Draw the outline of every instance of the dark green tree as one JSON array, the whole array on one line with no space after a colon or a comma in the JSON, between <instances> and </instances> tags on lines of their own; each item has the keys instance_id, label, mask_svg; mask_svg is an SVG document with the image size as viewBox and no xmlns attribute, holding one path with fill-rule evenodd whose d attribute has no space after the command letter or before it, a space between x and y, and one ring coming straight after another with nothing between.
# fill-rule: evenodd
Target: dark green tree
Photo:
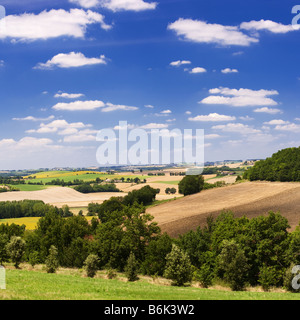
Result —
<instances>
[{"instance_id":1,"label":"dark green tree","mask_svg":"<svg viewBox=\"0 0 300 320\"><path fill-rule=\"evenodd\" d=\"M186 283L190 282L192 279L192 266L189 258L187 254L178 247L177 245L173 244L171 252L166 256L166 267L164 273L164 277L172 280L172 285L178 286L182 286Z\"/></svg>"},{"instance_id":2,"label":"dark green tree","mask_svg":"<svg viewBox=\"0 0 300 320\"><path fill-rule=\"evenodd\" d=\"M202 175L186 175L179 183L179 193L184 195L185 196L193 194L198 193L203 189L204 185L204 179Z\"/></svg>"}]
</instances>

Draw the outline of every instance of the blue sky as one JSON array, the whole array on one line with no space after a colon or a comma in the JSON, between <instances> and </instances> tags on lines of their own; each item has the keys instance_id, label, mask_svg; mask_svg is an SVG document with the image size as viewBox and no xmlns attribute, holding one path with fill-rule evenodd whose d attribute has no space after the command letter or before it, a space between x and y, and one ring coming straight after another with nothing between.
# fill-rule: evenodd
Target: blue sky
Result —
<instances>
[{"instance_id":1,"label":"blue sky","mask_svg":"<svg viewBox=\"0 0 300 320\"><path fill-rule=\"evenodd\" d=\"M263 0L246 3L242 1L200 0L62 0L58 1L36 0L0 0L0 5L6 8L6 17L0 21L0 90L1 96L0 169L14 169L69 166L74 167L97 166L96 151L99 144L95 139L98 130L117 126L120 121L128 121L129 128L164 129L205 129L205 161L229 159L264 158L281 149L300 145L300 76L299 67L300 31L297 25L292 25L294 1Z\"/></svg>"}]
</instances>

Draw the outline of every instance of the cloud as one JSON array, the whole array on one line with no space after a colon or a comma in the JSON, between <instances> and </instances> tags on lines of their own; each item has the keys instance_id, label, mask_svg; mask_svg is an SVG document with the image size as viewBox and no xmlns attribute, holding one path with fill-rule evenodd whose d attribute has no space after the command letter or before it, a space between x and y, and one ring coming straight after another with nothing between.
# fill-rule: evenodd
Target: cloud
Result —
<instances>
[{"instance_id":1,"label":"cloud","mask_svg":"<svg viewBox=\"0 0 300 320\"><path fill-rule=\"evenodd\" d=\"M208 71L204 68L200 67L196 67L190 70L189 71L190 75L191 74L206 73ZM188 71L188 69L185 70Z\"/></svg>"},{"instance_id":2,"label":"cloud","mask_svg":"<svg viewBox=\"0 0 300 320\"><path fill-rule=\"evenodd\" d=\"M211 113L208 115L199 115L195 117L191 117L187 119L190 121L208 122L217 122L228 121L232 121L236 120L236 117L233 116L221 115L217 113Z\"/></svg>"},{"instance_id":3,"label":"cloud","mask_svg":"<svg viewBox=\"0 0 300 320\"><path fill-rule=\"evenodd\" d=\"M73 3L82 7L87 8L99 7L103 7L110 10L114 12L121 11L135 11L135 12L147 10L153 10L157 7L157 3L155 2L146 2L142 0L69 0L70 3Z\"/></svg>"},{"instance_id":4,"label":"cloud","mask_svg":"<svg viewBox=\"0 0 300 320\"><path fill-rule=\"evenodd\" d=\"M190 115L193 113L190 111L186 111L185 114Z\"/></svg>"},{"instance_id":5,"label":"cloud","mask_svg":"<svg viewBox=\"0 0 300 320\"><path fill-rule=\"evenodd\" d=\"M177 60L179 61L174 61L170 63L170 66L173 66L178 67L182 65L192 64L191 63L191 61L185 60Z\"/></svg>"},{"instance_id":6,"label":"cloud","mask_svg":"<svg viewBox=\"0 0 300 320\"><path fill-rule=\"evenodd\" d=\"M80 6L84 8L91 8L95 7L99 5L99 0L69 0L69 2Z\"/></svg>"},{"instance_id":7,"label":"cloud","mask_svg":"<svg viewBox=\"0 0 300 320\"><path fill-rule=\"evenodd\" d=\"M4 39L9 38L21 41L29 41L44 40L62 37L85 38L85 33L86 35L88 25L96 24L100 24L101 28L107 30L112 28L104 22L104 16L98 13L89 10L85 11L81 9L71 9L69 12L62 9L54 10L44 11L38 14L30 13L26 13L19 15L9 15L3 18L6 28L0 28L0 39Z\"/></svg>"},{"instance_id":8,"label":"cloud","mask_svg":"<svg viewBox=\"0 0 300 320\"><path fill-rule=\"evenodd\" d=\"M272 108L264 107L262 108L258 108L254 110L254 112L259 113L275 114L279 114L283 113L282 110L276 108Z\"/></svg>"},{"instance_id":9,"label":"cloud","mask_svg":"<svg viewBox=\"0 0 300 320\"><path fill-rule=\"evenodd\" d=\"M251 117L250 118L247 114L246 116L242 116L238 118L241 120L246 121L251 121L255 119Z\"/></svg>"},{"instance_id":10,"label":"cloud","mask_svg":"<svg viewBox=\"0 0 300 320\"><path fill-rule=\"evenodd\" d=\"M147 108L153 109L155 107L151 105L145 105L146 109Z\"/></svg>"},{"instance_id":11,"label":"cloud","mask_svg":"<svg viewBox=\"0 0 300 320\"><path fill-rule=\"evenodd\" d=\"M172 112L172 111L168 109L169 110L164 110L159 113L163 114L171 114Z\"/></svg>"},{"instance_id":12,"label":"cloud","mask_svg":"<svg viewBox=\"0 0 300 320\"><path fill-rule=\"evenodd\" d=\"M52 114L51 116L50 116L46 118L37 118L33 116L29 116L22 118L14 118L11 120L18 121L49 121L55 118Z\"/></svg>"},{"instance_id":13,"label":"cloud","mask_svg":"<svg viewBox=\"0 0 300 320\"><path fill-rule=\"evenodd\" d=\"M103 7L108 9L114 12L121 11L133 11L137 12L147 10L152 10L156 9L158 3L154 2L146 2L142 0L99 0L99 4Z\"/></svg>"},{"instance_id":14,"label":"cloud","mask_svg":"<svg viewBox=\"0 0 300 320\"><path fill-rule=\"evenodd\" d=\"M63 68L70 68L87 66L92 65L103 64L107 64L107 60L104 55L102 55L98 58L87 58L83 53L79 52L72 52L65 54L66 53L61 53L56 55L45 63L39 63L33 68L36 69L43 69L41 70L53 69L54 67Z\"/></svg>"},{"instance_id":15,"label":"cloud","mask_svg":"<svg viewBox=\"0 0 300 320\"><path fill-rule=\"evenodd\" d=\"M150 123L142 126L139 127L142 129L163 129L168 128L169 125L167 124L154 123Z\"/></svg>"},{"instance_id":16,"label":"cloud","mask_svg":"<svg viewBox=\"0 0 300 320\"><path fill-rule=\"evenodd\" d=\"M288 122L290 121L286 121L279 119L275 119L267 122L264 122L264 124L271 125L282 125L290 123Z\"/></svg>"},{"instance_id":17,"label":"cloud","mask_svg":"<svg viewBox=\"0 0 300 320\"><path fill-rule=\"evenodd\" d=\"M257 129L255 129L247 125L246 125L239 123L228 123L230 124L213 126L212 129L215 129L220 130L225 132L229 132L238 133L245 135L250 134L261 133L261 131Z\"/></svg>"},{"instance_id":18,"label":"cloud","mask_svg":"<svg viewBox=\"0 0 300 320\"><path fill-rule=\"evenodd\" d=\"M4 60L0 60L0 67L3 67L5 63Z\"/></svg>"},{"instance_id":19,"label":"cloud","mask_svg":"<svg viewBox=\"0 0 300 320\"><path fill-rule=\"evenodd\" d=\"M45 133L57 133L61 135L65 135L75 133L79 131L76 129L83 129L91 127L91 125L89 124L85 124L81 122L68 123L66 120L60 119L62 120L55 120L47 124L42 123L38 129L33 129L25 131L28 133L40 133L38 134Z\"/></svg>"},{"instance_id":20,"label":"cloud","mask_svg":"<svg viewBox=\"0 0 300 320\"><path fill-rule=\"evenodd\" d=\"M194 42L199 43L210 43L219 45L224 46L229 46L233 45L238 46L248 46L253 43L257 43L258 39L249 36L240 31L237 26L225 26L218 24L210 24L204 21L180 18L176 21L168 25L168 29L174 31L177 36L181 37L185 40Z\"/></svg>"},{"instance_id":21,"label":"cloud","mask_svg":"<svg viewBox=\"0 0 300 320\"><path fill-rule=\"evenodd\" d=\"M20 141L16 141L13 139L4 139L0 140L0 148L7 147L15 149L32 149L36 147L47 146L52 144L53 142L51 139L43 138L25 137L18 140Z\"/></svg>"},{"instance_id":22,"label":"cloud","mask_svg":"<svg viewBox=\"0 0 300 320\"><path fill-rule=\"evenodd\" d=\"M293 31L300 30L300 26L298 25L285 25L270 20L266 20L260 19L262 20L258 21L253 20L249 22L243 22L240 26L241 29L253 31L253 30L257 31L261 31L263 30L278 34L282 34L287 33Z\"/></svg>"},{"instance_id":23,"label":"cloud","mask_svg":"<svg viewBox=\"0 0 300 320\"><path fill-rule=\"evenodd\" d=\"M244 88L238 89L232 89L220 87L221 88L216 88L209 90L209 93L213 95L211 95L199 102L203 104L214 104L227 105L236 107L255 106L267 106L275 105L279 104L268 96L274 95L278 95L278 92L274 90L260 90L242 89ZM217 96L214 94L221 94Z\"/></svg>"},{"instance_id":24,"label":"cloud","mask_svg":"<svg viewBox=\"0 0 300 320\"><path fill-rule=\"evenodd\" d=\"M218 134L206 134L205 137L205 139L216 139L222 137Z\"/></svg>"},{"instance_id":25,"label":"cloud","mask_svg":"<svg viewBox=\"0 0 300 320\"><path fill-rule=\"evenodd\" d=\"M72 94L60 92L57 93L53 96L56 98L74 99L79 98L84 96L85 95L80 93L78 94Z\"/></svg>"},{"instance_id":26,"label":"cloud","mask_svg":"<svg viewBox=\"0 0 300 320\"><path fill-rule=\"evenodd\" d=\"M226 68L220 71L224 74L233 73L238 73L238 70L236 69Z\"/></svg>"},{"instance_id":27,"label":"cloud","mask_svg":"<svg viewBox=\"0 0 300 320\"><path fill-rule=\"evenodd\" d=\"M273 129L280 131L285 131L297 133L300 133L300 125L298 124L293 123L289 123L289 124L282 125L278 125Z\"/></svg>"},{"instance_id":28,"label":"cloud","mask_svg":"<svg viewBox=\"0 0 300 320\"><path fill-rule=\"evenodd\" d=\"M110 112L119 110L130 111L138 110L138 108L137 107L122 105L115 105L111 103L106 103L106 107L105 107L100 111L105 112Z\"/></svg>"},{"instance_id":29,"label":"cloud","mask_svg":"<svg viewBox=\"0 0 300 320\"><path fill-rule=\"evenodd\" d=\"M51 108L58 111L89 111L105 107L105 103L101 101L95 100L93 101L76 101L68 103L58 103Z\"/></svg>"}]
</instances>

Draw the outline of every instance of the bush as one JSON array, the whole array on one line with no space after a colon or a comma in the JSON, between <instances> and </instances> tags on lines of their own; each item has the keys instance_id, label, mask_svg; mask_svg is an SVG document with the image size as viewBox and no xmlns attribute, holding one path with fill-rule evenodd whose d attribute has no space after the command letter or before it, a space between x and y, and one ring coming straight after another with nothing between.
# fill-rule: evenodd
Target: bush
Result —
<instances>
[{"instance_id":1,"label":"bush","mask_svg":"<svg viewBox=\"0 0 300 320\"><path fill-rule=\"evenodd\" d=\"M99 262L99 258L97 255L91 254L90 254L85 261L84 264L87 275L87 276L92 278L96 275L98 268Z\"/></svg>"},{"instance_id":2,"label":"bush","mask_svg":"<svg viewBox=\"0 0 300 320\"><path fill-rule=\"evenodd\" d=\"M298 282L298 281L300 277L299 271L299 267L295 265L291 264L291 265L286 271L283 280L283 284L286 290L290 291L291 292L299 292L300 286L300 285Z\"/></svg>"},{"instance_id":3,"label":"bush","mask_svg":"<svg viewBox=\"0 0 300 320\"><path fill-rule=\"evenodd\" d=\"M186 283L192 281L192 266L189 258L187 254L178 247L177 245L173 244L172 246L172 250L166 257L166 266L164 274L165 277L172 280L172 285L178 286L182 286Z\"/></svg>"},{"instance_id":4,"label":"bush","mask_svg":"<svg viewBox=\"0 0 300 320\"><path fill-rule=\"evenodd\" d=\"M16 268L18 268L21 261L25 252L25 241L20 237L13 236L10 241L7 245L6 247L9 255Z\"/></svg>"},{"instance_id":5,"label":"bush","mask_svg":"<svg viewBox=\"0 0 300 320\"><path fill-rule=\"evenodd\" d=\"M246 257L245 256L244 251L240 249L238 244L233 240L229 241L225 239L222 244L222 250L218 258L218 265L220 269L224 272L224 278L229 284L231 289L234 291L242 290L244 288L247 277L247 272L249 268Z\"/></svg>"},{"instance_id":6,"label":"bush","mask_svg":"<svg viewBox=\"0 0 300 320\"><path fill-rule=\"evenodd\" d=\"M57 268L59 267L58 256L58 251L56 247L52 245L49 250L49 254L47 258L46 259L45 263L46 265L46 269L47 273L56 273Z\"/></svg>"},{"instance_id":7,"label":"bush","mask_svg":"<svg viewBox=\"0 0 300 320\"><path fill-rule=\"evenodd\" d=\"M34 251L30 253L29 256L28 262L29 262L32 267L33 267L37 264L38 264L40 260L39 257L39 253L36 251Z\"/></svg>"},{"instance_id":8,"label":"bush","mask_svg":"<svg viewBox=\"0 0 300 320\"><path fill-rule=\"evenodd\" d=\"M274 266L265 266L265 265L260 268L258 281L261 285L264 291L269 291L270 288L278 286L280 284L283 277L283 271L279 269Z\"/></svg>"},{"instance_id":9,"label":"bush","mask_svg":"<svg viewBox=\"0 0 300 320\"><path fill-rule=\"evenodd\" d=\"M202 175L186 175L179 183L179 193L184 195L184 196L193 194L198 193L203 189L204 185L204 179Z\"/></svg>"},{"instance_id":10,"label":"bush","mask_svg":"<svg viewBox=\"0 0 300 320\"><path fill-rule=\"evenodd\" d=\"M128 281L134 281L138 280L138 263L136 260L135 255L131 252L127 261L127 263L125 267L125 273L127 277Z\"/></svg>"}]
</instances>

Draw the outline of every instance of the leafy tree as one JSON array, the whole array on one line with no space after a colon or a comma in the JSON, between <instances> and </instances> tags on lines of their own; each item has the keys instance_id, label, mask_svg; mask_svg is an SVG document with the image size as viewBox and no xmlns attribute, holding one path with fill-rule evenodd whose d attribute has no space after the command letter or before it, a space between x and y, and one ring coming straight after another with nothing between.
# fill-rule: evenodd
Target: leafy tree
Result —
<instances>
[{"instance_id":1,"label":"leafy tree","mask_svg":"<svg viewBox=\"0 0 300 320\"><path fill-rule=\"evenodd\" d=\"M0 265L4 264L3 263L3 262L7 262L9 258L9 255L7 251L6 247L9 242L9 238L7 234L3 233L0 233Z\"/></svg>"},{"instance_id":2,"label":"leafy tree","mask_svg":"<svg viewBox=\"0 0 300 320\"><path fill-rule=\"evenodd\" d=\"M128 258L127 263L125 269L125 273L127 277L128 281L133 281L131 282L138 280L138 263L133 252L131 252Z\"/></svg>"},{"instance_id":3,"label":"leafy tree","mask_svg":"<svg viewBox=\"0 0 300 320\"><path fill-rule=\"evenodd\" d=\"M261 284L264 291L269 291L270 287L274 287L279 286L279 285L282 281L283 275L283 270L274 266L269 266L263 265L260 269L258 282Z\"/></svg>"},{"instance_id":4,"label":"leafy tree","mask_svg":"<svg viewBox=\"0 0 300 320\"><path fill-rule=\"evenodd\" d=\"M40 252L34 251L29 254L29 258L28 260L31 266L33 267L40 262L39 253Z\"/></svg>"},{"instance_id":5,"label":"leafy tree","mask_svg":"<svg viewBox=\"0 0 300 320\"><path fill-rule=\"evenodd\" d=\"M86 259L84 263L85 268L87 275L87 276L92 278L96 275L98 268L99 260L98 256L94 254L90 254Z\"/></svg>"},{"instance_id":6,"label":"leafy tree","mask_svg":"<svg viewBox=\"0 0 300 320\"><path fill-rule=\"evenodd\" d=\"M172 284L176 286L181 286L188 282L192 281L192 266L189 258L187 254L178 247L177 245L173 244L172 246L172 250L166 257L166 266L164 274L165 277L172 280Z\"/></svg>"},{"instance_id":7,"label":"leafy tree","mask_svg":"<svg viewBox=\"0 0 300 320\"><path fill-rule=\"evenodd\" d=\"M45 262L46 265L46 269L47 273L56 273L56 271L59 266L58 255L58 251L56 247L52 245L49 250L49 254Z\"/></svg>"},{"instance_id":8,"label":"leafy tree","mask_svg":"<svg viewBox=\"0 0 300 320\"><path fill-rule=\"evenodd\" d=\"M15 268L19 268L19 265L22 260L23 256L25 252L25 247L26 243L25 242L21 237L13 236L10 240L8 244L6 246L8 253L11 259L15 266Z\"/></svg>"},{"instance_id":9,"label":"leafy tree","mask_svg":"<svg viewBox=\"0 0 300 320\"><path fill-rule=\"evenodd\" d=\"M165 269L166 263L166 258L167 254L171 252L172 248L172 240L170 236L166 233L160 236L155 240L150 241L148 245L145 250L145 257L144 261L142 265L142 269L145 274L152 275L156 275L162 276Z\"/></svg>"},{"instance_id":10,"label":"leafy tree","mask_svg":"<svg viewBox=\"0 0 300 320\"><path fill-rule=\"evenodd\" d=\"M203 189L204 183L204 179L202 175L186 175L179 183L179 193L184 195L185 196L193 194L198 193Z\"/></svg>"},{"instance_id":11,"label":"leafy tree","mask_svg":"<svg viewBox=\"0 0 300 320\"><path fill-rule=\"evenodd\" d=\"M234 240L229 241L224 239L222 246L222 250L218 258L218 266L224 273L224 277L228 282L232 290L236 291L243 289L247 278L246 274L249 268L246 257L245 256L244 251L240 249L238 245Z\"/></svg>"}]
</instances>

